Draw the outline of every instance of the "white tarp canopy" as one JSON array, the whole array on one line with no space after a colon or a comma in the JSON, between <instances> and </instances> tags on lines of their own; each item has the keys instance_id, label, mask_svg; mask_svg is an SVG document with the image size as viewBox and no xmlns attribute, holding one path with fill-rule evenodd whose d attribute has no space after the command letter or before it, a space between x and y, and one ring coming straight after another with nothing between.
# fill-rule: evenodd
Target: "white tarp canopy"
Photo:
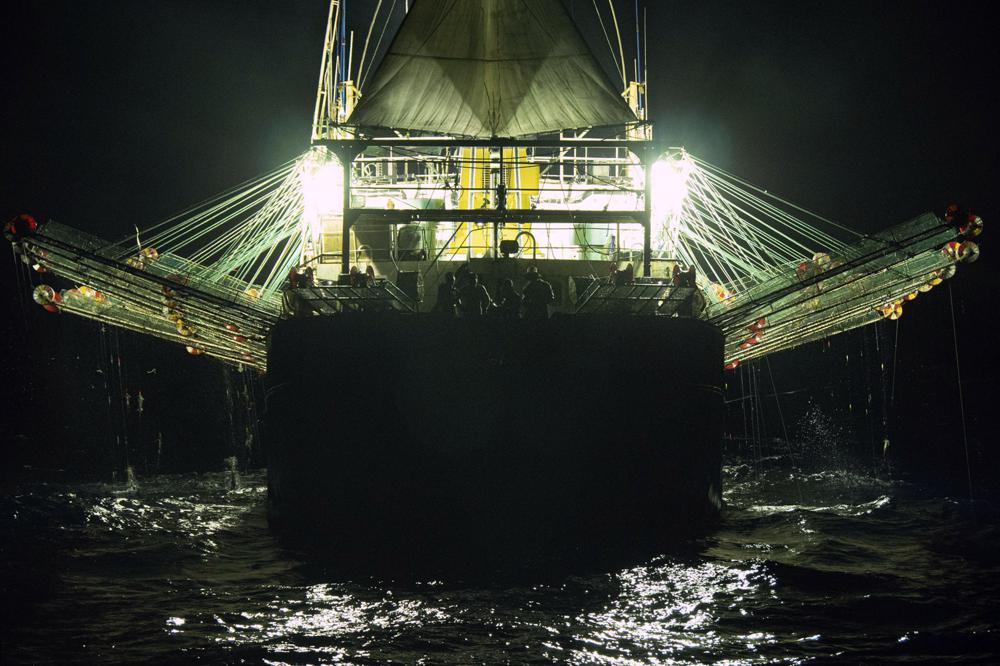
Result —
<instances>
[{"instance_id":1,"label":"white tarp canopy","mask_svg":"<svg viewBox=\"0 0 1000 666\"><path fill-rule=\"evenodd\" d=\"M528 136L567 129L625 124L637 120L617 90L612 86L559 0L416 0L348 122L358 126L424 131L478 138Z\"/></svg>"}]
</instances>

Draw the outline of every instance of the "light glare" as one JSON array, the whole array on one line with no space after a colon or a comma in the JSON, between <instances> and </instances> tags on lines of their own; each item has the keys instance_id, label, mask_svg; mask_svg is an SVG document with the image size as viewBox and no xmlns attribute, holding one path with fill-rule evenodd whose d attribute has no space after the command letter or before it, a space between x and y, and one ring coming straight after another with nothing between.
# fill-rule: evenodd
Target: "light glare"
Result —
<instances>
[{"instance_id":1,"label":"light glare","mask_svg":"<svg viewBox=\"0 0 1000 666\"><path fill-rule=\"evenodd\" d=\"M681 215L688 196L688 184L692 165L685 155L678 157L664 157L653 163L651 171L652 205L654 219L661 220L669 216L677 217Z\"/></svg>"},{"instance_id":2,"label":"light glare","mask_svg":"<svg viewBox=\"0 0 1000 666\"><path fill-rule=\"evenodd\" d=\"M331 155L306 167L302 176L302 183L304 202L307 213L312 213L319 215L341 214L343 210L343 168L337 159Z\"/></svg>"}]
</instances>

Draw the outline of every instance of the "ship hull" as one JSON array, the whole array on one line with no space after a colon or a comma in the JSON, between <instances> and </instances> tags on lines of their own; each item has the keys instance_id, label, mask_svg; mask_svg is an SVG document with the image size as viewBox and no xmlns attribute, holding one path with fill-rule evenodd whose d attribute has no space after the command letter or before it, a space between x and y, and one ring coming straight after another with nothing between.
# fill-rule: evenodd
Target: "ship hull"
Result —
<instances>
[{"instance_id":1,"label":"ship hull","mask_svg":"<svg viewBox=\"0 0 1000 666\"><path fill-rule=\"evenodd\" d=\"M439 317L362 313L283 320L272 332L266 412L270 523L282 536L328 549L331 555L369 563L426 562L447 566L545 556L573 556L658 547L709 527L720 512L723 336L716 328L695 320L659 317L557 317L544 321L457 320Z\"/></svg>"}]
</instances>

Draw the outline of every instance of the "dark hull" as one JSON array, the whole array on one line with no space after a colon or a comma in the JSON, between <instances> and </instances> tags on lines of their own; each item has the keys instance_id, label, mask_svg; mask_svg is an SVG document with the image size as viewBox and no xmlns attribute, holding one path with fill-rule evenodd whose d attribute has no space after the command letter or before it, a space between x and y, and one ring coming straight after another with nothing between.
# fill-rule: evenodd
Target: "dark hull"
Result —
<instances>
[{"instance_id":1,"label":"dark hull","mask_svg":"<svg viewBox=\"0 0 1000 666\"><path fill-rule=\"evenodd\" d=\"M720 508L723 337L716 328L691 319L564 317L541 321L452 320L432 317L358 314L286 320L276 327L271 344L266 415L271 523L282 534L321 545L346 558L375 562L397 559L448 563L649 547L667 543L711 525Z\"/></svg>"}]
</instances>

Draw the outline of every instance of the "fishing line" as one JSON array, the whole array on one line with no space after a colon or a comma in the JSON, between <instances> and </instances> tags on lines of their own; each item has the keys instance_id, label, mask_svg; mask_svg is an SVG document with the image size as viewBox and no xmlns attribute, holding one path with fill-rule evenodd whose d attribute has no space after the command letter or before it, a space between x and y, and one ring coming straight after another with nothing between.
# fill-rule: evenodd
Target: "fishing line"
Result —
<instances>
[{"instance_id":1,"label":"fishing line","mask_svg":"<svg viewBox=\"0 0 1000 666\"><path fill-rule=\"evenodd\" d=\"M963 442L969 494L970 502L973 498L973 486L971 472L971 466L969 454L966 419L962 383L960 370L959 353L957 335L957 328L954 309L954 303L951 283L948 284L949 300L953 337L956 373L958 398L960 410L962 426Z\"/></svg>"}]
</instances>

